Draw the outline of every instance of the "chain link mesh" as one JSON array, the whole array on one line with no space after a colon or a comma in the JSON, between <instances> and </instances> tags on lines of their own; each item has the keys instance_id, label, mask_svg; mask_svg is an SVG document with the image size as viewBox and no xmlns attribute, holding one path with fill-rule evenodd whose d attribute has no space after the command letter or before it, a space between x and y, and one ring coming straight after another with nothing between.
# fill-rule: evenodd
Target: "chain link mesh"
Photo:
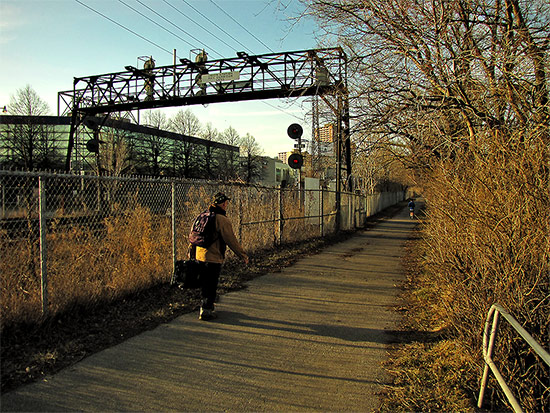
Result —
<instances>
[{"instance_id":1,"label":"chain link mesh","mask_svg":"<svg viewBox=\"0 0 550 413\"><path fill-rule=\"evenodd\" d=\"M43 302L47 297L47 311L54 314L77 305L91 306L170 280L175 259L185 259L187 254L189 228L198 214L207 209L214 193L223 192L231 198L228 214L236 235L247 252L269 249L277 245L332 234L337 230L337 217L343 230L364 225L366 217L401 199L403 195L390 196L386 194L363 197L353 194L341 194L341 214L336 211L336 192L321 189L304 191L199 181L172 180L138 177L97 177L24 172L0 171L0 249L2 256L0 263L2 304L1 325L17 321L35 321L41 317ZM46 298L41 287L47 278ZM228 260L233 258L232 252L228 251Z\"/></svg>"}]
</instances>

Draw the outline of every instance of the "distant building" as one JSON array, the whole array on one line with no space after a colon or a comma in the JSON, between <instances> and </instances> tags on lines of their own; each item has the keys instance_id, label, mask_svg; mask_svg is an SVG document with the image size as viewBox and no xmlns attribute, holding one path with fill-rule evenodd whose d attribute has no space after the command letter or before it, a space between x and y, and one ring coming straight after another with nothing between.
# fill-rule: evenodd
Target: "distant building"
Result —
<instances>
[{"instance_id":1,"label":"distant building","mask_svg":"<svg viewBox=\"0 0 550 413\"><path fill-rule=\"evenodd\" d=\"M314 138L312 144L312 153L316 156L329 155L334 153L334 143L336 139L336 125L331 123L319 128L315 130Z\"/></svg>"},{"instance_id":2,"label":"distant building","mask_svg":"<svg viewBox=\"0 0 550 413\"><path fill-rule=\"evenodd\" d=\"M336 125L331 123L317 129L316 129L314 138L317 142L326 143L333 143L335 139L336 130L335 126Z\"/></svg>"},{"instance_id":3,"label":"distant building","mask_svg":"<svg viewBox=\"0 0 550 413\"><path fill-rule=\"evenodd\" d=\"M289 187L294 185L297 180L297 172L293 169L285 162L281 161L280 157L278 158L262 157L262 173L261 184L265 186L276 187Z\"/></svg>"},{"instance_id":4,"label":"distant building","mask_svg":"<svg viewBox=\"0 0 550 413\"><path fill-rule=\"evenodd\" d=\"M278 160L286 164L288 163L288 158L292 152L279 152L278 155Z\"/></svg>"},{"instance_id":5,"label":"distant building","mask_svg":"<svg viewBox=\"0 0 550 413\"><path fill-rule=\"evenodd\" d=\"M89 118L80 126L71 158L71 170L80 172L103 173L118 175L127 173L149 175L180 176L198 178L216 178L215 173L232 153L237 160L239 151L238 147L135 124L125 120L112 118L104 119ZM43 169L61 170L65 168L71 123L70 116L35 116L1 115L0 120L0 167L8 168ZM20 144L33 139L35 145L30 149ZM104 124L98 132L94 132L98 124ZM189 159L184 159L186 154L190 154ZM183 168L187 164L187 171Z\"/></svg>"}]
</instances>

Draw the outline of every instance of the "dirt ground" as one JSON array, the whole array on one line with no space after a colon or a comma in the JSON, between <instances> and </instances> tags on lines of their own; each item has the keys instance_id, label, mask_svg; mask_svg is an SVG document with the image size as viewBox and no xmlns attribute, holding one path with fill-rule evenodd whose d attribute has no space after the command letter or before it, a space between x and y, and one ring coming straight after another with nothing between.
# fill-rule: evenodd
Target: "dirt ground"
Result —
<instances>
[{"instance_id":1,"label":"dirt ground","mask_svg":"<svg viewBox=\"0 0 550 413\"><path fill-rule=\"evenodd\" d=\"M69 313L58 316L41 325L19 325L6 328L1 333L1 393L6 392L27 383L35 381L71 365L90 355L119 343L144 331L152 329L159 325L170 321L185 313L195 311L200 305L200 295L198 290L183 290L175 286L162 284L120 300L93 308L74 310ZM343 232L335 236L282 246L274 250L264 251L251 256L250 264L246 267L238 263L227 263L223 269L218 290L219 295L236 290L246 288L247 281L270 272L275 272L294 263L297 259L306 255L316 254L324 248L353 236L353 232ZM392 216L402 209L404 204L398 204L369 219L366 227L374 225L379 221Z\"/></svg>"}]
</instances>

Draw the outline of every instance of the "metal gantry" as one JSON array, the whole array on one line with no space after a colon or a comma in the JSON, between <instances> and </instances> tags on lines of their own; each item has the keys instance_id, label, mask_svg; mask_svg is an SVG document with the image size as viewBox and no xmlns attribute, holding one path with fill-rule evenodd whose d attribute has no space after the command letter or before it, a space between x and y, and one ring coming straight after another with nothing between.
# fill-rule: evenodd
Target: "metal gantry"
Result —
<instances>
[{"instance_id":1,"label":"metal gantry","mask_svg":"<svg viewBox=\"0 0 550 413\"><path fill-rule=\"evenodd\" d=\"M106 120L111 113L117 112L223 102L299 97L321 95L334 112L339 126L338 147L346 166L348 178L351 174L349 135L349 111L346 72L346 55L340 47L258 55L250 55L244 52L238 52L236 57L208 61L204 53L198 54L195 61L180 58L180 64L158 67L147 65L142 69L127 65L124 72L120 72L75 78L73 90L58 93L60 114L70 114L72 119L66 163L66 169L70 170L71 155L74 145L77 128L89 118L103 114ZM327 101L329 95L337 99L332 103Z\"/></svg>"}]
</instances>

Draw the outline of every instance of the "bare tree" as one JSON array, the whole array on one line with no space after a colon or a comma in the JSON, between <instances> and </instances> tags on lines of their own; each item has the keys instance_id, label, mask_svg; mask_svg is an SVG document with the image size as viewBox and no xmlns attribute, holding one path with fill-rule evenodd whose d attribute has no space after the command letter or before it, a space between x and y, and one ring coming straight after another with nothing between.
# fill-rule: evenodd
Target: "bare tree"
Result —
<instances>
[{"instance_id":1,"label":"bare tree","mask_svg":"<svg viewBox=\"0 0 550 413\"><path fill-rule=\"evenodd\" d=\"M101 131L101 139L102 143L98 161L100 170L106 171L112 176L118 176L123 174L130 173L133 169L133 165L130 159L131 157L131 153L129 145L129 140L126 132L119 130L108 128Z\"/></svg>"},{"instance_id":2,"label":"bare tree","mask_svg":"<svg viewBox=\"0 0 550 413\"><path fill-rule=\"evenodd\" d=\"M330 39L344 46L349 58L348 79L351 101L352 124L358 149L366 154L390 154L392 159L405 160L421 180L430 208L430 225L425 235L425 259L431 270L431 284L438 287L437 302L432 302L440 318L456 331L465 348L478 349L487 309L495 302L502 304L524 324L540 343L548 339L548 279L550 251L537 245L548 245L550 198L548 194L550 147L550 123L548 50L550 45L550 3L546 0L444 0L422 1L396 0L307 0L308 13L317 17ZM502 367L526 410L547 411L548 392L547 367L529 359L528 352L507 335L500 348ZM378 147L388 148L385 152L373 151Z\"/></svg>"},{"instance_id":3,"label":"bare tree","mask_svg":"<svg viewBox=\"0 0 550 413\"><path fill-rule=\"evenodd\" d=\"M184 141L175 142L173 157L176 168L181 170L183 176L187 177L192 176L192 172L196 169L198 157L196 153L196 146L190 142ZM180 110L170 121L170 129L175 132L182 134L182 135L195 137L200 134L202 128L199 120L188 108L186 111Z\"/></svg>"},{"instance_id":4,"label":"bare tree","mask_svg":"<svg viewBox=\"0 0 550 413\"><path fill-rule=\"evenodd\" d=\"M199 154L199 156L202 160L200 166L203 172L203 176L208 179L214 178L220 175L218 169L219 163L217 151L211 146L207 146L202 149L202 153ZM219 141L220 138L219 133L213 126L211 122L208 122L201 132L200 137L205 140L212 142L213 141Z\"/></svg>"},{"instance_id":5,"label":"bare tree","mask_svg":"<svg viewBox=\"0 0 550 413\"><path fill-rule=\"evenodd\" d=\"M354 102L355 128L380 135L405 137L414 146L425 149L437 156L450 155L439 151L451 150L455 144L466 145L477 131L489 129L498 130L511 125L520 128L528 123L541 125L548 121L548 83L544 56L548 46L549 6L545 1L496 0L415 2L400 0L363 0L351 1L313 0L307 2L310 13L318 17L328 34L346 46L350 59L350 85Z\"/></svg>"},{"instance_id":6,"label":"bare tree","mask_svg":"<svg viewBox=\"0 0 550 413\"><path fill-rule=\"evenodd\" d=\"M241 141L240 151L241 159L241 168L242 172L241 175L244 179L246 183L252 183L253 181L261 176L261 156L263 152L260 146L253 136L247 133Z\"/></svg>"},{"instance_id":7,"label":"bare tree","mask_svg":"<svg viewBox=\"0 0 550 413\"><path fill-rule=\"evenodd\" d=\"M231 151L224 151L220 157L220 168L221 177L225 179L234 179L238 176L239 156L235 152ZM230 126L221 134L220 139L223 143L234 146L241 147L242 139L236 130Z\"/></svg>"},{"instance_id":8,"label":"bare tree","mask_svg":"<svg viewBox=\"0 0 550 413\"><path fill-rule=\"evenodd\" d=\"M8 107L8 113L12 115L31 116L38 116L47 115L50 111L48 104L40 98L34 89L29 85L27 85L23 88L17 90L15 95L11 96L10 103Z\"/></svg>"},{"instance_id":9,"label":"bare tree","mask_svg":"<svg viewBox=\"0 0 550 413\"><path fill-rule=\"evenodd\" d=\"M28 85L18 90L11 98L8 107L8 114L18 116L17 122L7 126L2 132L2 145L11 165L24 167L28 169L37 168L54 168L62 162L61 146L62 146L61 134L55 130L55 126L44 123L37 117L49 114L49 108L46 102L42 100L31 86Z\"/></svg>"},{"instance_id":10,"label":"bare tree","mask_svg":"<svg viewBox=\"0 0 550 413\"><path fill-rule=\"evenodd\" d=\"M171 144L167 139L159 134L155 135L151 135L147 134L142 137L143 146L139 152L139 158L143 163L151 168L150 172L154 175L159 175L161 171L162 167L166 166L170 155L170 150ZM168 121L165 114L159 111L146 112L144 116L144 124L158 130L166 130L168 126Z\"/></svg>"}]
</instances>

